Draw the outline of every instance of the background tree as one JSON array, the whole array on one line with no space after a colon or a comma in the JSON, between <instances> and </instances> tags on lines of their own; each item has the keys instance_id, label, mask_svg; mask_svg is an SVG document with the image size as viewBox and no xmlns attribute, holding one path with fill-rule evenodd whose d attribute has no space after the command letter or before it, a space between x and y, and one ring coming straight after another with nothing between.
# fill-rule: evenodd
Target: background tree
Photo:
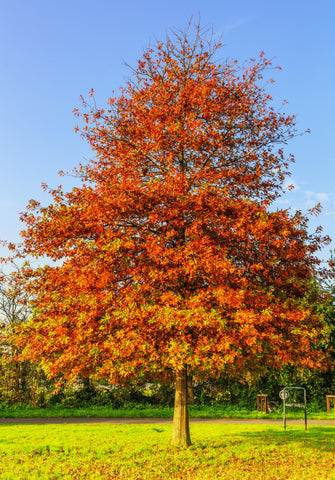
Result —
<instances>
[{"instance_id":1,"label":"background tree","mask_svg":"<svg viewBox=\"0 0 335 480\"><path fill-rule=\"evenodd\" d=\"M106 109L91 107L84 101L85 112L74 111L85 122L81 134L90 144L96 156L85 166L80 165L75 172L83 181L82 186L65 193L61 187L51 191L52 203L45 208L32 200L21 219L26 223L21 249L22 255L44 256L57 263L25 273L25 287L33 299L34 318L24 326L19 339L24 358L42 361L49 376L109 378L113 383L123 383L139 375L145 378L175 381L175 400L173 444L190 445L187 403L187 377L203 378L219 376L223 372L239 376L265 374L268 368L281 368L283 364L299 364L308 367L320 367L323 355L315 346L323 325L305 300L309 279L316 274L319 263L315 254L325 240L319 234L307 234L307 220L299 213L292 214L286 210L271 211L271 204L280 195L292 156L286 159L281 147L296 134L293 117L275 111L262 76L272 63L263 56L242 67L235 60L216 64L213 57L220 45L206 40L206 36L197 26L194 35L187 31L147 49L133 72L133 77L118 96L110 98Z\"/></svg>"},{"instance_id":2,"label":"background tree","mask_svg":"<svg viewBox=\"0 0 335 480\"><path fill-rule=\"evenodd\" d=\"M11 267L12 272L7 274L3 272L0 275L0 382L0 400L11 403L24 402L30 401L33 404L38 404L41 399L40 383L45 379L43 373L38 366L34 365L28 360L21 362L17 360L17 356L20 352L20 348L16 345L13 339L20 325L28 321L31 311L29 304L29 298L26 291L22 287L21 270L13 263Z\"/></svg>"},{"instance_id":3,"label":"background tree","mask_svg":"<svg viewBox=\"0 0 335 480\"><path fill-rule=\"evenodd\" d=\"M335 261L334 252L331 251L330 263L332 276L326 281L315 279L313 283L313 288L320 290L326 295L326 301L320 304L316 303L314 307L315 311L324 318L325 326L325 334L320 346L330 356L330 366L327 370L319 372L311 371L304 372L306 379L306 384L312 386L310 387L312 399L315 404L320 404L325 408L326 400L326 394L334 394L334 386L335 374L334 370L335 354L335 286L334 282L335 266Z\"/></svg>"}]
</instances>

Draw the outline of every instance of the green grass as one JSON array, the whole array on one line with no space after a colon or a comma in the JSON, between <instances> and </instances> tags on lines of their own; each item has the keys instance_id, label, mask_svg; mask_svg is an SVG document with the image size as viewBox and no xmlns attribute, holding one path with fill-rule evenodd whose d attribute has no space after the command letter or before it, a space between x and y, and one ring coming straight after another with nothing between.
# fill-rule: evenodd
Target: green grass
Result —
<instances>
[{"instance_id":1,"label":"green grass","mask_svg":"<svg viewBox=\"0 0 335 480\"><path fill-rule=\"evenodd\" d=\"M4 405L0 404L0 418L22 418L26 417L35 418L66 417L81 417L142 418L171 418L173 415L173 408L154 407L149 405L143 405L133 406L126 408L114 409L108 406L72 407L66 407L59 405L47 408L40 408L22 404L14 405ZM278 418L282 418L283 414L281 409L269 415L245 408L240 408L236 406L225 405L223 406L208 406L204 407L196 406L189 406L190 418ZM334 409L329 415L325 411L315 411L312 409L308 409L308 419L326 419L335 420ZM287 408L287 414L288 418L303 418L303 411L300 409Z\"/></svg>"},{"instance_id":2,"label":"green grass","mask_svg":"<svg viewBox=\"0 0 335 480\"><path fill-rule=\"evenodd\" d=\"M0 479L9 480L67 480L109 480L116 479L139 480L211 480L215 479L244 480L310 480L335 480L335 427L310 427L306 433L301 427L290 426L285 432L281 426L249 425L195 424L191 426L193 444L188 450L170 446L172 425L121 425L82 424L78 425L0 425Z\"/></svg>"}]
</instances>

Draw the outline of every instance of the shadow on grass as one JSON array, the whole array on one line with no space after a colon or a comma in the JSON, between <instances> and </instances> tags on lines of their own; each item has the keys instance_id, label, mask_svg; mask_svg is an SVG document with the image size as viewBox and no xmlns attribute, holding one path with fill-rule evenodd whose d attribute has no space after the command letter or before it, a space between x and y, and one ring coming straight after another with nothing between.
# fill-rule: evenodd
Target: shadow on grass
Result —
<instances>
[{"instance_id":1,"label":"shadow on grass","mask_svg":"<svg viewBox=\"0 0 335 480\"><path fill-rule=\"evenodd\" d=\"M270 444L275 447L292 446L292 448L298 444L302 447L308 449L317 450L319 453L323 451L329 453L332 451L335 453L335 427L323 426L315 426L309 427L306 433L303 426L301 427L287 427L287 429L281 431L269 428L265 431L251 431L239 432L235 441L247 442L254 446Z\"/></svg>"}]
</instances>

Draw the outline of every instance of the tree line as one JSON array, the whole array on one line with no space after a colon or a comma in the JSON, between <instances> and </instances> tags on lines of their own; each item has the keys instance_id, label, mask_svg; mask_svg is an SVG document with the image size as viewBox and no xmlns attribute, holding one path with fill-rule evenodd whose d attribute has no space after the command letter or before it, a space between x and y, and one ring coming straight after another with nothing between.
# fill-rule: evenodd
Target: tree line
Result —
<instances>
[{"instance_id":1,"label":"tree line","mask_svg":"<svg viewBox=\"0 0 335 480\"><path fill-rule=\"evenodd\" d=\"M148 404L162 407L173 407L173 382L163 383L148 383L145 378L137 378L123 386L112 385L106 380L101 381L78 377L74 385L65 383L59 391L53 380L48 379L40 363L34 363L28 360L22 361L17 360L20 350L14 340L16 330L23 323L28 321L31 313L25 292L12 289L8 275L2 274L0 286L1 348L0 365L0 403L9 405L20 404L42 407L58 404L71 407L107 405L117 408ZM307 389L308 401L318 408L325 408L325 395L334 393L335 375L332 367L323 371L317 371L296 367L283 366L279 371L275 369L267 375L256 378L246 375L245 378L230 376L223 373L219 378L193 382L188 396L190 403L203 406L228 404L251 409L255 409L257 393L267 394L271 401L278 401L278 393L284 386L291 385L303 386ZM328 297L328 301L315 306L315 310L325 318L326 332L321 348L329 352L333 360L335 356L335 286L331 284L319 284L315 283L315 288L323 288Z\"/></svg>"}]
</instances>

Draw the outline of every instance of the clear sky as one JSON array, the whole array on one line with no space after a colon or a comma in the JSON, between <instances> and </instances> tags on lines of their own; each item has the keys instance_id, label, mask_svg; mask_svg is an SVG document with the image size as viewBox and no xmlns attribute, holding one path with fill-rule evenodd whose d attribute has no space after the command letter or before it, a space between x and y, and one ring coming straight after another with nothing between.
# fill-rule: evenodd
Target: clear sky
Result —
<instances>
[{"instance_id":1,"label":"clear sky","mask_svg":"<svg viewBox=\"0 0 335 480\"><path fill-rule=\"evenodd\" d=\"M1 229L0 238L17 242L22 225L18 216L32 197L47 203L49 198L41 192L41 182L46 183L53 187L62 184L69 190L75 182L73 178L58 177L58 170L69 171L80 162L91 157L90 149L73 130L77 122L72 113L73 108L80 106L79 96L94 88L98 106L104 106L107 98L123 84L130 72L123 64L123 60L133 66L151 41L165 38L166 31L171 27L184 29L192 15L204 25L213 26L214 33L222 38L221 56L243 60L255 57L263 50L269 58L276 57L275 63L282 67L282 71L274 74L276 84L270 90L277 103L285 99L289 102L285 112L296 114L298 130L312 129L310 134L294 139L287 150L295 155L296 162L292 169L291 183L296 185L296 190L282 198L281 206L305 211L320 201L325 209L311 225L322 225L325 232L335 239L335 215L325 215L335 210L334 156L335 68L335 30L334 26L335 4L332 0L307 1L297 0L234 0L170 0L166 2L155 0L53 0L0 0L0 143L1 177L0 202Z\"/></svg>"}]
</instances>

